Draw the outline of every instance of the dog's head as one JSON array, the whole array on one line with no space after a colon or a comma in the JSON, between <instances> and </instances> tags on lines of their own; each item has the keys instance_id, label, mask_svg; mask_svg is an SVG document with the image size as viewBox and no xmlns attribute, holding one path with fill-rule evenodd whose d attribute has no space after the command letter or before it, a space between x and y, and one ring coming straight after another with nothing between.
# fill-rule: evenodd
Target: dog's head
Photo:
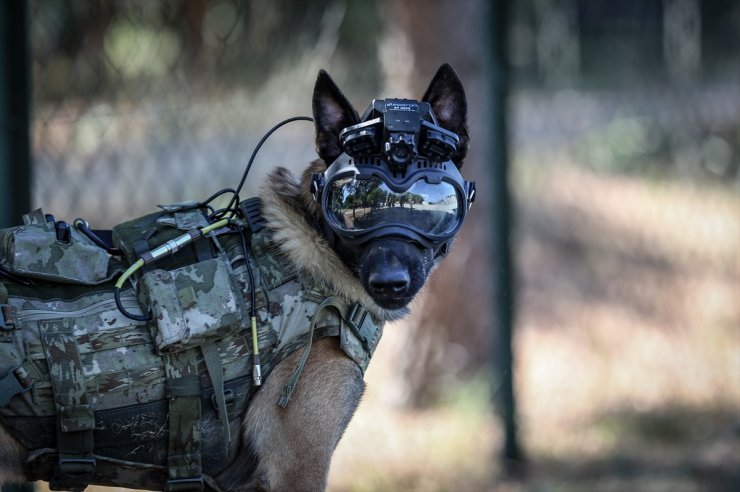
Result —
<instances>
[{"instance_id":1,"label":"dog's head","mask_svg":"<svg viewBox=\"0 0 740 492\"><path fill-rule=\"evenodd\" d=\"M357 275L364 288L379 306L388 309L396 309L406 306L419 291L439 260L445 255L451 238L444 245L434 244L401 234L383 233L359 243L330 233L334 249L342 259ZM315 123L317 151L320 159L304 177L304 184L309 178L309 173L323 172L347 151L340 138L340 131L361 122L359 115L327 73L321 70L316 82L313 98L313 114ZM446 64L441 66L432 80L421 101L429 104L439 126L457 135L460 140L447 158L459 170L468 149L467 109L466 98L461 82L451 67ZM358 211L353 204L352 213L356 222L358 215L378 207L377 202L369 204L365 194L364 211ZM321 199L313 207L313 212L319 221L323 220ZM425 205L432 208L427 202L417 206L417 212L421 212ZM401 211L396 204L396 212L409 213L403 210L404 203L402 198ZM406 204L407 210L414 207L414 201ZM468 203L460 203L462 207L467 208Z\"/></svg>"}]
</instances>

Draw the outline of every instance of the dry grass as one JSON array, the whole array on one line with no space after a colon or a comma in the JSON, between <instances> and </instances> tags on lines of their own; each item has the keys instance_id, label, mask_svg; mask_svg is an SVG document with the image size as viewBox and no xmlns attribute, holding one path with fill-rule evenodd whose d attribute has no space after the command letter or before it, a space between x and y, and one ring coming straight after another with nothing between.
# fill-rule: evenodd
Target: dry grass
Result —
<instances>
[{"instance_id":1,"label":"dry grass","mask_svg":"<svg viewBox=\"0 0 740 492\"><path fill-rule=\"evenodd\" d=\"M738 438L740 402L740 196L730 188L677 183L652 183L633 178L603 175L560 163L547 167L521 162L513 178L519 207L516 249L519 278L515 348L521 435L530 463L517 479L504 477L494 455L502 436L485 409L486 391L472 401L460 392L458 403L422 412L402 412L382 402L382 387L393 391L393 359L402 356L388 339L383 348L391 353L390 369L370 374L368 399L339 448L332 473L332 489L345 490L653 491L735 490L740 483L740 443ZM470 391L481 391L477 383L470 383Z\"/></svg>"},{"instance_id":2,"label":"dry grass","mask_svg":"<svg viewBox=\"0 0 740 492\"><path fill-rule=\"evenodd\" d=\"M535 462L535 482L554 490L733 490L739 483L740 447L738 437L738 412L740 408L740 197L734 189L679 183L652 183L631 178L600 175L564 164L541 169L522 167L516 177L523 213L519 234L521 287L516 352L523 438Z\"/></svg>"}]
</instances>

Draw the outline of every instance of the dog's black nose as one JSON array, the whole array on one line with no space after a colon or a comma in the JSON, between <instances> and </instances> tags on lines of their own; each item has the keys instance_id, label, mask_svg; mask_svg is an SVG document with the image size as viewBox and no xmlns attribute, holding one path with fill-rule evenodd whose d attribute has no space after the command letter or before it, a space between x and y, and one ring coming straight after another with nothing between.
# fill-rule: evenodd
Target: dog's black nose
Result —
<instances>
[{"instance_id":1,"label":"dog's black nose","mask_svg":"<svg viewBox=\"0 0 740 492\"><path fill-rule=\"evenodd\" d=\"M410 282L410 277L406 269L400 268L395 268L371 273L368 279L369 287L374 293L383 294L396 294L404 292L409 286Z\"/></svg>"}]
</instances>

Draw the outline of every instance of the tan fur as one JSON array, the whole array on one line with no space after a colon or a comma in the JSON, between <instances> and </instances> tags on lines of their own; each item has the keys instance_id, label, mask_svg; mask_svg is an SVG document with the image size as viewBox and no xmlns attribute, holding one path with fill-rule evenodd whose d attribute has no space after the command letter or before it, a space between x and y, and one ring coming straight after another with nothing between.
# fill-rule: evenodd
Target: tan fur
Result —
<instances>
[{"instance_id":1,"label":"tan fur","mask_svg":"<svg viewBox=\"0 0 740 492\"><path fill-rule=\"evenodd\" d=\"M359 402L365 387L360 368L339 349L338 338L319 340L314 345L289 405L284 410L276 405L282 388L291 375L301 354L300 349L277 365L251 403L244 418L242 453L251 453L257 460L256 470L241 470L239 465L250 460L237 459L232 469L226 471L217 479L229 490L272 490L319 491L325 489L331 457ZM278 167L268 178L262 191L264 214L285 261L327 285L351 302L362 302L374 316L382 320L397 319L406 314L406 309L386 310L377 305L322 237L306 220L306 215L317 212L307 188L312 172L326 166L321 161L317 161L305 172L303 185L287 170ZM0 428L0 481L23 480L21 464L25 459L25 453L20 446Z\"/></svg>"},{"instance_id":2,"label":"tan fur","mask_svg":"<svg viewBox=\"0 0 740 492\"><path fill-rule=\"evenodd\" d=\"M278 365L250 405L244 423L244 437L259 458L259 463L253 479L258 487L267 490L319 491L325 489L331 457L347 425L359 403L365 385L359 367L340 350L336 338L318 341L312 349L307 363L288 407L283 409L276 405L282 386L290 377L300 355L300 350Z\"/></svg>"},{"instance_id":3,"label":"tan fur","mask_svg":"<svg viewBox=\"0 0 740 492\"><path fill-rule=\"evenodd\" d=\"M282 387L291 376L302 353L297 351L278 365L250 404L243 423L244 443L258 460L258 464L244 490L269 490L320 491L325 489L331 457L359 402L365 387L360 368L342 352L336 339L323 339L314 345L290 403L284 410L277 405ZM357 279L347 268L316 230L306 221L306 217L319 212L308 190L311 174L325 169L323 161L315 161L304 173L300 182L286 169L278 168L268 177L262 190L263 214L273 232L273 238L288 264L315 277L352 302L361 301L379 319L396 319L407 313L405 309L391 311L381 308L367 295ZM233 469L224 473L222 479L227 484L240 474Z\"/></svg>"},{"instance_id":4,"label":"tan fur","mask_svg":"<svg viewBox=\"0 0 740 492\"><path fill-rule=\"evenodd\" d=\"M16 482L20 483L25 482L21 465L25 460L26 453L22 446L14 439L0 426L0 485L7 482Z\"/></svg>"},{"instance_id":5,"label":"tan fur","mask_svg":"<svg viewBox=\"0 0 740 492\"><path fill-rule=\"evenodd\" d=\"M319 340L312 348L307 363L287 408L282 409L277 404L281 389L292 373L301 354L300 350L278 364L250 404L243 421L242 456L217 479L228 490L320 491L325 489L331 457L359 402L365 387L360 368L340 350L337 338ZM326 168L322 161L315 161L304 174L301 183L286 169L278 168L268 177L262 190L263 213L274 235L274 239L286 263L322 282L352 303L360 302L377 318L383 320L399 319L407 313L407 309L388 310L378 306L362 287L359 281L306 219L319 211L308 190L311 174ZM0 429L0 482L23 480L21 464L26 458L22 447ZM248 453L258 460L255 470L240 469L249 462Z\"/></svg>"},{"instance_id":6,"label":"tan fur","mask_svg":"<svg viewBox=\"0 0 740 492\"><path fill-rule=\"evenodd\" d=\"M239 451L233 462L215 479L222 490L235 491L261 490L276 491L323 491L326 487L331 457L361 399L364 387L361 369L340 349L338 338L325 338L314 344L288 406L284 409L277 405L284 384L290 379L303 352L299 350L277 364L251 402L243 418ZM326 72L320 70L314 90L313 105L318 159L310 164L299 179L284 168L277 168L267 177L260 193L263 203L262 213L284 264L308 276L343 298L348 304L361 303L378 321L398 320L408 313L408 308L384 309L364 289L357 273L350 270L316 227L322 211L309 192L312 175L326 171L326 162L332 162L343 151L338 138L341 130L360 121L358 115ZM468 134L466 120L467 105L462 85L451 67L445 64L438 71L422 99L430 103L442 126L458 134L463 139L453 159L459 168L467 150ZM22 467L28 453L0 427L0 482L23 480ZM435 266L423 264L424 280ZM413 293L421 286L415 285Z\"/></svg>"},{"instance_id":7,"label":"tan fur","mask_svg":"<svg viewBox=\"0 0 740 492\"><path fill-rule=\"evenodd\" d=\"M326 338L315 343L287 408L280 408L277 403L283 386L291 376L302 353L299 349L276 366L252 401L243 420L240 452L229 468L216 478L223 490L320 491L325 489L331 457L361 399L364 387L361 369L340 349L338 338ZM314 226L322 211L309 192L312 175L327 169L324 160L316 160L305 170L300 180L283 168L277 168L268 176L262 189L263 213L284 262L324 285L351 304L360 302L377 320L398 320L409 312L407 308L391 310L380 307L363 287L356 274L349 269ZM320 70L314 93L313 106L316 123L318 155L330 162L341 152L338 136L340 130L359 121L357 113L325 72ZM466 103L463 89L452 68L445 64L438 70L423 99L429 102L447 127L462 136L461 151L453 159L460 166L467 146ZM28 453L0 427L0 482L23 480L22 465Z\"/></svg>"},{"instance_id":8,"label":"tan fur","mask_svg":"<svg viewBox=\"0 0 740 492\"><path fill-rule=\"evenodd\" d=\"M263 214L273 232L274 239L286 259L295 267L309 274L342 296L350 303L359 302L379 320L397 320L409 313L407 308L390 310L380 307L365 290L356 276L351 272L316 229L306 221L306 207L304 202L308 193L310 170L304 174L303 182L299 182L286 168L278 168L267 177L261 192L263 203Z\"/></svg>"}]
</instances>

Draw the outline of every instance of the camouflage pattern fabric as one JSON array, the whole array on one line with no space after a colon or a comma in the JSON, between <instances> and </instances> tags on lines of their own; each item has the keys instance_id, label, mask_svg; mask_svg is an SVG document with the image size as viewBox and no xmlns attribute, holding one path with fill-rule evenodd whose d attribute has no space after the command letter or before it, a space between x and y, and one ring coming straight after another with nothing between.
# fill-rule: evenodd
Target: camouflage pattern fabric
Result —
<instances>
[{"instance_id":1,"label":"camouflage pattern fabric","mask_svg":"<svg viewBox=\"0 0 740 492\"><path fill-rule=\"evenodd\" d=\"M59 455L59 466L50 480L50 489L55 490L83 490L88 484L94 471L93 444L93 431L95 427L94 411L88 400L80 355L74 335L74 323L72 319L42 320L39 325L56 406L57 416L57 448Z\"/></svg>"},{"instance_id":2,"label":"camouflage pattern fabric","mask_svg":"<svg viewBox=\"0 0 740 492\"><path fill-rule=\"evenodd\" d=\"M151 307L156 323L156 329L153 334L156 347L161 352L173 352L189 346L199 345L210 339L223 337L244 330L249 326L245 302L239 285L227 258L221 256L171 271L157 269L142 275L140 292L143 303Z\"/></svg>"},{"instance_id":3,"label":"camouflage pattern fabric","mask_svg":"<svg viewBox=\"0 0 740 492\"><path fill-rule=\"evenodd\" d=\"M100 248L74 228L69 229L71 237L69 242L58 241L53 221L48 223L42 211L39 209L24 216L24 225L10 229L0 230L0 249L4 254L0 255L0 265L6 270L22 276L58 282L93 285L106 282L122 271L120 263L116 260L109 257L106 251Z\"/></svg>"},{"instance_id":4,"label":"camouflage pattern fabric","mask_svg":"<svg viewBox=\"0 0 740 492\"><path fill-rule=\"evenodd\" d=\"M180 204L115 227L115 245L124 251L124 262L109 257L104 277L100 277L102 267L66 271L63 280L49 273L35 274L32 287L0 278L0 303L13 312L14 324L9 336L0 337L0 378L19 364L33 382L31 390L14 396L0 410L0 422L31 453L26 469L29 480L51 480L66 441L58 434L88 432L94 444L95 471L89 483L161 491L167 482L203 480L205 490L219 490L213 478L234 459L243 415L256 389L252 384L251 335L248 322L250 292L239 234L223 234L202 240L198 254L194 248L164 259L138 279L138 296L128 287L122 293L122 305L133 314L142 314L151 308L155 316L151 322L132 321L117 309L112 295L113 283L106 276L136 259L136 248L157 246L203 221L203 211ZM282 261L266 229L250 237L252 268L255 276L258 340L265 378L280 360L307 345L309 324L314 321L314 337L339 336L344 350L364 371L383 329L363 308L350 305L334 292ZM21 250L0 242L0 263L5 271L28 277L17 265L32 265L36 250ZM212 378L201 349L208 344L212 371L219 371L222 378ZM332 296L339 308L316 311L319 305ZM0 230L0 238L6 239L20 229ZM44 213L35 211L30 225L37 225ZM198 261L204 249L212 251L212 257ZM227 412L219 412L217 400L225 401ZM227 435L235 436L230 447L223 446ZM223 387L223 394L216 398L214 385ZM77 456L83 456L84 445L76 447Z\"/></svg>"}]
</instances>

